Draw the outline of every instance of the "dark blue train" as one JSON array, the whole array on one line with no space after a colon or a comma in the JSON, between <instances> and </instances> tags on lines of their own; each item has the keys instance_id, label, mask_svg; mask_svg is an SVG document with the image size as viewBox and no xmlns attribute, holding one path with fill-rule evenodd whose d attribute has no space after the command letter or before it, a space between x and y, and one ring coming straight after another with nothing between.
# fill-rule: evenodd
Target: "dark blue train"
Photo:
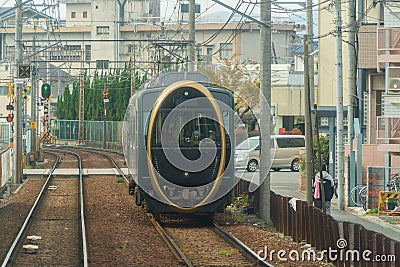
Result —
<instances>
[{"instance_id":1,"label":"dark blue train","mask_svg":"<svg viewBox=\"0 0 400 267\"><path fill-rule=\"evenodd\" d=\"M123 129L123 142L125 158L132 178L129 188L130 194L135 195L136 205L142 205L145 201L151 211L156 214L178 214L182 213L212 215L223 208L236 181L234 174L234 101L232 93L227 89L213 85L208 81L208 77L198 73L180 73L176 72L163 75L148 83L131 97L126 113Z\"/></svg>"}]
</instances>

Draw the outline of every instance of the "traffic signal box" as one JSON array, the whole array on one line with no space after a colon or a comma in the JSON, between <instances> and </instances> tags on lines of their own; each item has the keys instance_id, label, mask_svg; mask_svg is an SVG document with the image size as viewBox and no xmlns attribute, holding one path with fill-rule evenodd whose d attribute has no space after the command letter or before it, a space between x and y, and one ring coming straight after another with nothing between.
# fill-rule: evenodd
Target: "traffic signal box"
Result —
<instances>
[{"instance_id":1,"label":"traffic signal box","mask_svg":"<svg viewBox=\"0 0 400 267\"><path fill-rule=\"evenodd\" d=\"M29 87L25 87L24 89L23 87L22 94L22 99L29 101L28 94L27 96L27 91L31 90L30 89Z\"/></svg>"},{"instance_id":2,"label":"traffic signal box","mask_svg":"<svg viewBox=\"0 0 400 267\"><path fill-rule=\"evenodd\" d=\"M45 83L44 83L41 88L41 92L43 100L44 99L48 99L50 97L51 93L51 88L49 84Z\"/></svg>"},{"instance_id":3,"label":"traffic signal box","mask_svg":"<svg viewBox=\"0 0 400 267\"><path fill-rule=\"evenodd\" d=\"M28 65L21 65L23 66L19 66L18 72L19 78L30 78L30 66Z\"/></svg>"}]
</instances>

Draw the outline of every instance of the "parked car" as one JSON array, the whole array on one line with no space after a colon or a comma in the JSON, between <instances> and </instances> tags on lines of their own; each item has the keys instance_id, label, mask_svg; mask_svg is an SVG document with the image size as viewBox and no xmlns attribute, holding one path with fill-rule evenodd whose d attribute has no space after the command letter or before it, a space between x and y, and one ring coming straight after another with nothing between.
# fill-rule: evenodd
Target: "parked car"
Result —
<instances>
[{"instance_id":1,"label":"parked car","mask_svg":"<svg viewBox=\"0 0 400 267\"><path fill-rule=\"evenodd\" d=\"M275 171L278 171L282 169L287 168L294 172L298 172L300 168L300 162L301 156L305 154L305 139L303 135L271 135L271 147L275 152L271 168ZM235 149L235 160L236 168L246 168L250 172L254 172L257 170L260 158L260 152L259 135L254 137L251 137L238 144Z\"/></svg>"}]
</instances>

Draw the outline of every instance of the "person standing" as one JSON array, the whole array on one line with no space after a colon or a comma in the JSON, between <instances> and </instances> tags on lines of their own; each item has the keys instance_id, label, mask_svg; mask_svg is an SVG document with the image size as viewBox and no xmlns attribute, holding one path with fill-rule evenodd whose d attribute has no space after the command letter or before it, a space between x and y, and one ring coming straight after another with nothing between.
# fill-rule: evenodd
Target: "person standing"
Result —
<instances>
[{"instance_id":1,"label":"person standing","mask_svg":"<svg viewBox=\"0 0 400 267\"><path fill-rule=\"evenodd\" d=\"M322 163L321 170L322 170L322 179L324 187L325 203L326 210L326 214L331 214L331 199L333 198L334 192L334 181L332 177L327 171L326 165ZM321 210L322 210L322 197L320 184L321 184L320 174L321 172L319 172L315 175L314 192L314 205Z\"/></svg>"}]
</instances>

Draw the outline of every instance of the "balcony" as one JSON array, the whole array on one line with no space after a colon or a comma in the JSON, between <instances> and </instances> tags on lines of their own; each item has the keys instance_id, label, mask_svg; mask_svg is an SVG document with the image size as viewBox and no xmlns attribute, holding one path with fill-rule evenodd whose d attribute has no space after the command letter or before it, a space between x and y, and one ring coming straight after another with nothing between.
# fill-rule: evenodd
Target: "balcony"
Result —
<instances>
[{"instance_id":1,"label":"balcony","mask_svg":"<svg viewBox=\"0 0 400 267\"><path fill-rule=\"evenodd\" d=\"M379 116L377 119L377 137L378 151L390 152L395 153L400 153L400 117L388 117Z\"/></svg>"},{"instance_id":2,"label":"balcony","mask_svg":"<svg viewBox=\"0 0 400 267\"><path fill-rule=\"evenodd\" d=\"M381 63L400 63L400 28L378 28L377 45L378 54L377 56L378 66L380 62Z\"/></svg>"}]
</instances>

